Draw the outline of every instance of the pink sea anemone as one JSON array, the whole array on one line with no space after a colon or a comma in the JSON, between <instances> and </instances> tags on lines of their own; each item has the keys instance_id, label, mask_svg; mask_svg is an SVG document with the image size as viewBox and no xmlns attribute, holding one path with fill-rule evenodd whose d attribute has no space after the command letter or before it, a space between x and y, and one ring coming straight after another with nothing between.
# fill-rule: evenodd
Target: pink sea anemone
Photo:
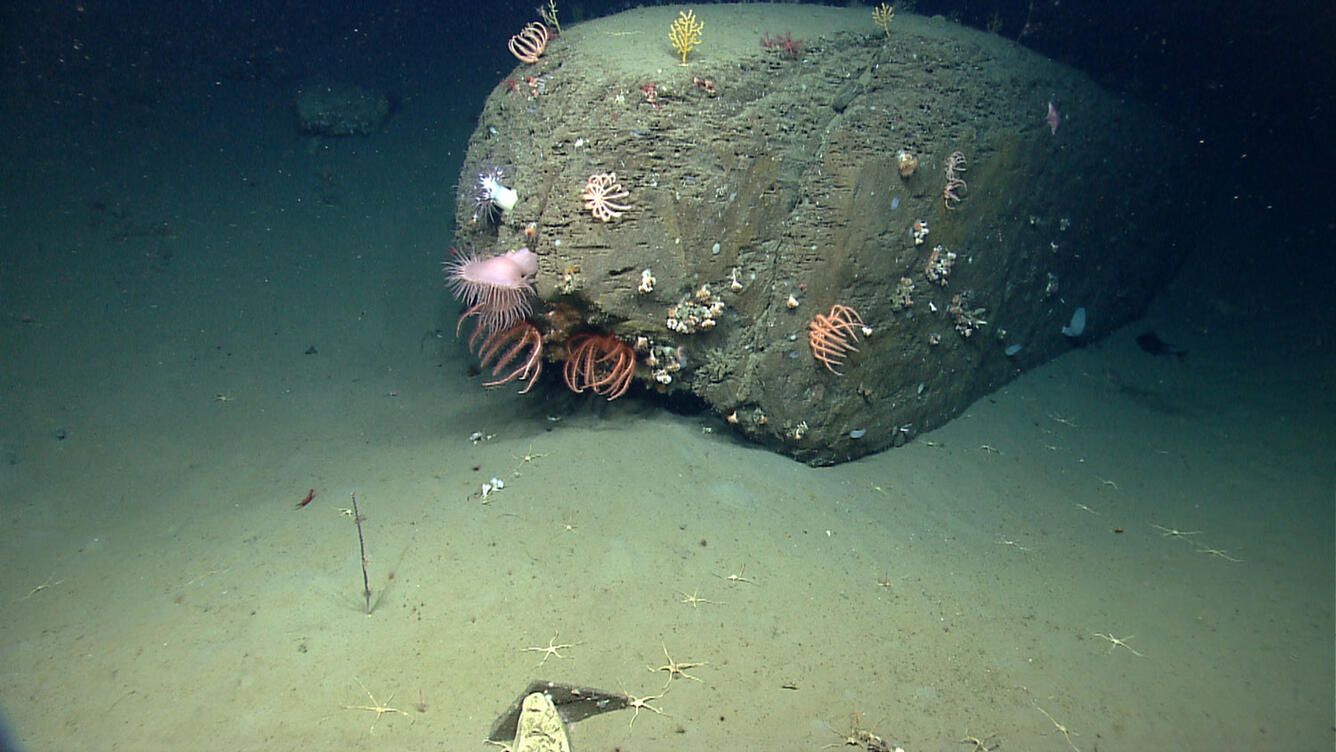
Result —
<instances>
[{"instance_id":1,"label":"pink sea anemone","mask_svg":"<svg viewBox=\"0 0 1336 752\"><path fill-rule=\"evenodd\" d=\"M504 330L528 316L530 312L530 298L534 293L534 278L537 272L537 256L526 247L497 256L484 259L475 254L466 254L455 251L455 257L446 263L448 285L453 295L469 307L460 320L460 325L469 317L477 316L479 332L495 332Z\"/></svg>"}]
</instances>

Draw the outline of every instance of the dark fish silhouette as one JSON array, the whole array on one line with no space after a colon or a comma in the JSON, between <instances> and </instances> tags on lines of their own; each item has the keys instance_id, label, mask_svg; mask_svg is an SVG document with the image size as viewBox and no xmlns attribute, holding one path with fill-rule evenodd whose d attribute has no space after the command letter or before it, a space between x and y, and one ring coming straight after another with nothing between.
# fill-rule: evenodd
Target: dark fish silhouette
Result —
<instances>
[{"instance_id":1,"label":"dark fish silhouette","mask_svg":"<svg viewBox=\"0 0 1336 752\"><path fill-rule=\"evenodd\" d=\"M1141 349L1153 355L1162 356L1172 355L1181 358L1186 357L1187 351L1165 342L1152 332L1146 332L1136 337L1136 342Z\"/></svg>"}]
</instances>

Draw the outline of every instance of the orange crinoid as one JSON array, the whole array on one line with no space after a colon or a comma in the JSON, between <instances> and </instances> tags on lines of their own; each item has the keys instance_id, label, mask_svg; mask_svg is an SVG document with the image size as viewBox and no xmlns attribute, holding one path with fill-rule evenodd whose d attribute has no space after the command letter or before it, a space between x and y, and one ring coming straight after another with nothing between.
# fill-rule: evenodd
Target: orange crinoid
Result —
<instances>
[{"instance_id":1,"label":"orange crinoid","mask_svg":"<svg viewBox=\"0 0 1336 752\"><path fill-rule=\"evenodd\" d=\"M482 369L491 368L494 379L483 384L488 387L500 385L515 380L529 382L519 393L525 395L536 383L542 368L543 338L536 326L528 321L520 321L503 330L492 332L480 345L478 355ZM479 326L470 339L470 351L483 327ZM509 366L514 366L503 378L500 373Z\"/></svg>"},{"instance_id":2,"label":"orange crinoid","mask_svg":"<svg viewBox=\"0 0 1336 752\"><path fill-rule=\"evenodd\" d=\"M525 63L535 63L544 52L551 35L544 24L537 22L530 22L519 34L512 36L508 43L508 48L516 58Z\"/></svg>"},{"instance_id":3,"label":"orange crinoid","mask_svg":"<svg viewBox=\"0 0 1336 752\"><path fill-rule=\"evenodd\" d=\"M635 370L635 354L632 347L611 334L582 333L571 337L567 343L568 354L563 373L566 384L574 392L581 393L587 388L611 401L623 395L630 386Z\"/></svg>"},{"instance_id":4,"label":"orange crinoid","mask_svg":"<svg viewBox=\"0 0 1336 752\"><path fill-rule=\"evenodd\" d=\"M856 341L859 329L867 331L859 314L855 309L841 304L834 304L827 315L818 314L809 324L809 343L815 358L822 363L834 374L843 375L836 367L842 364L847 353L858 349L851 344Z\"/></svg>"}]
</instances>

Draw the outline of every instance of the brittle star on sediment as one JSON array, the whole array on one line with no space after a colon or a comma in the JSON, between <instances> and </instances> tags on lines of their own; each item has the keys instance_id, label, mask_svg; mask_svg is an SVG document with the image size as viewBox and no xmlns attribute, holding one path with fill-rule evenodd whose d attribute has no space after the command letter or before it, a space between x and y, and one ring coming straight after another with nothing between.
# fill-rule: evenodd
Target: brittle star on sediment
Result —
<instances>
[{"instance_id":1,"label":"brittle star on sediment","mask_svg":"<svg viewBox=\"0 0 1336 752\"><path fill-rule=\"evenodd\" d=\"M1228 551L1205 546L1203 546L1197 549L1197 552L1207 554L1232 562L1240 562L1243 560L1229 555Z\"/></svg>"},{"instance_id":2,"label":"brittle star on sediment","mask_svg":"<svg viewBox=\"0 0 1336 752\"><path fill-rule=\"evenodd\" d=\"M736 573L731 573L725 576L723 575L714 575L720 578L735 583L742 583L755 584L754 580L744 576L745 572L745 565Z\"/></svg>"},{"instance_id":3,"label":"brittle star on sediment","mask_svg":"<svg viewBox=\"0 0 1336 752\"><path fill-rule=\"evenodd\" d=\"M1092 633L1092 636L1098 637L1105 640L1111 644L1110 653L1118 647L1123 647L1138 657L1145 657L1144 655L1129 646L1125 641L1134 638L1133 634L1123 638L1114 637L1111 633Z\"/></svg>"},{"instance_id":4,"label":"brittle star on sediment","mask_svg":"<svg viewBox=\"0 0 1336 752\"><path fill-rule=\"evenodd\" d=\"M18 601L23 601L47 589L63 583L64 579L53 581L54 576L53 572L43 583L38 585L33 588L25 595L15 600Z\"/></svg>"},{"instance_id":5,"label":"brittle star on sediment","mask_svg":"<svg viewBox=\"0 0 1336 752\"><path fill-rule=\"evenodd\" d=\"M663 694L638 698L630 695L626 690L624 685L622 685L623 693L626 699L626 707L634 708L633 716L628 725L628 729L632 727L641 709L646 709L660 715L667 715L663 711L648 704L650 700L661 699Z\"/></svg>"},{"instance_id":6,"label":"brittle star on sediment","mask_svg":"<svg viewBox=\"0 0 1336 752\"><path fill-rule=\"evenodd\" d=\"M1000 746L1000 743L991 747L987 744L998 735L996 733L987 735L981 738L969 735L967 730L967 735L957 741L960 743L969 743L974 745L974 749L970 752L990 752Z\"/></svg>"},{"instance_id":7,"label":"brittle star on sediment","mask_svg":"<svg viewBox=\"0 0 1336 752\"><path fill-rule=\"evenodd\" d=\"M520 461L513 472L518 476L518 470L526 464L534 462L537 459L548 456L548 454L538 454L534 453L533 446L534 445L530 444L528 452L522 457L512 455L512 457Z\"/></svg>"},{"instance_id":8,"label":"brittle star on sediment","mask_svg":"<svg viewBox=\"0 0 1336 752\"><path fill-rule=\"evenodd\" d=\"M550 638L548 647L527 647L522 649L522 652L542 652L544 655L538 666L543 666L549 657L566 658L558 652L561 649L572 648L581 643L567 644L556 644L555 641L559 633Z\"/></svg>"},{"instance_id":9,"label":"brittle star on sediment","mask_svg":"<svg viewBox=\"0 0 1336 752\"><path fill-rule=\"evenodd\" d=\"M703 683L703 681L697 677L686 673L685 669L709 665L707 662L685 662L679 663L673 661L666 648L666 644L663 644L663 651L667 660L667 664L656 668L649 666L646 667L653 672L665 671L669 674L665 689L671 684L672 679L678 676Z\"/></svg>"},{"instance_id":10,"label":"brittle star on sediment","mask_svg":"<svg viewBox=\"0 0 1336 752\"><path fill-rule=\"evenodd\" d=\"M1057 730L1063 734L1069 745L1074 752L1081 752L1071 740L1071 735L1080 736L1077 732L1072 731L1063 725L1056 721L1054 717L1036 704L1035 707L1050 720Z\"/></svg>"},{"instance_id":11,"label":"brittle star on sediment","mask_svg":"<svg viewBox=\"0 0 1336 752\"><path fill-rule=\"evenodd\" d=\"M712 601L707 599L698 597L697 591L688 596L684 591L680 594L684 596L680 602L689 605L696 609L700 603L715 605L724 605L720 602Z\"/></svg>"},{"instance_id":12,"label":"brittle star on sediment","mask_svg":"<svg viewBox=\"0 0 1336 752\"><path fill-rule=\"evenodd\" d=\"M1183 539L1189 536L1200 534L1203 531L1181 531L1174 528L1168 528L1155 524L1151 525L1162 532L1162 537L1174 537Z\"/></svg>"},{"instance_id":13,"label":"brittle star on sediment","mask_svg":"<svg viewBox=\"0 0 1336 752\"><path fill-rule=\"evenodd\" d=\"M382 706L374 697L368 688L355 676L355 680L367 694L371 702L370 706L343 706L345 709L375 712L376 716L369 729L369 733L374 733L374 729L376 724L385 713L397 713L408 717L408 713L399 709L387 706L392 699L393 693L386 701L386 705Z\"/></svg>"}]
</instances>

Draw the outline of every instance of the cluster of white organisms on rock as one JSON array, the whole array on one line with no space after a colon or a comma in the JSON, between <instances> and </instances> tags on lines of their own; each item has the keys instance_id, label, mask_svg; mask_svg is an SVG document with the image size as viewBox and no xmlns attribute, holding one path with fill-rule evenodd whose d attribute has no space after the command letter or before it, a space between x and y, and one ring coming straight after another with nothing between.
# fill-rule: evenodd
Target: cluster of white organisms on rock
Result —
<instances>
[{"instance_id":1,"label":"cluster of white organisms on rock","mask_svg":"<svg viewBox=\"0 0 1336 752\"><path fill-rule=\"evenodd\" d=\"M678 304L669 307L665 324L668 329L680 334L692 334L698 331L712 330L727 307L725 302L711 291L708 284L702 284L699 289L682 297Z\"/></svg>"},{"instance_id":2,"label":"cluster of white organisms on rock","mask_svg":"<svg viewBox=\"0 0 1336 752\"><path fill-rule=\"evenodd\" d=\"M896 311L912 307L914 302L912 295L915 289L914 281L908 277L901 277L893 294L891 299L892 303L892 310Z\"/></svg>"},{"instance_id":3,"label":"cluster of white organisms on rock","mask_svg":"<svg viewBox=\"0 0 1336 752\"><path fill-rule=\"evenodd\" d=\"M967 338L980 328L988 323L982 316L986 313L986 309L982 307L971 309L967 307L969 303L968 298L970 293L966 293L954 295L950 305L947 310L955 322L955 328L961 336Z\"/></svg>"},{"instance_id":4,"label":"cluster of white organisms on rock","mask_svg":"<svg viewBox=\"0 0 1336 752\"><path fill-rule=\"evenodd\" d=\"M928 280L943 287L947 287L949 275L957 254L947 250L940 244L933 248L925 268L925 275Z\"/></svg>"},{"instance_id":5,"label":"cluster of white organisms on rock","mask_svg":"<svg viewBox=\"0 0 1336 752\"><path fill-rule=\"evenodd\" d=\"M925 242L930 232L927 221L920 219L914 221L911 227L915 245L921 245Z\"/></svg>"},{"instance_id":6,"label":"cluster of white organisms on rock","mask_svg":"<svg viewBox=\"0 0 1336 752\"><path fill-rule=\"evenodd\" d=\"M651 376L658 383L664 385L670 384L673 380L672 374L677 372L682 368L683 362L682 348L663 345L655 345L650 348L644 363L651 368Z\"/></svg>"}]
</instances>

